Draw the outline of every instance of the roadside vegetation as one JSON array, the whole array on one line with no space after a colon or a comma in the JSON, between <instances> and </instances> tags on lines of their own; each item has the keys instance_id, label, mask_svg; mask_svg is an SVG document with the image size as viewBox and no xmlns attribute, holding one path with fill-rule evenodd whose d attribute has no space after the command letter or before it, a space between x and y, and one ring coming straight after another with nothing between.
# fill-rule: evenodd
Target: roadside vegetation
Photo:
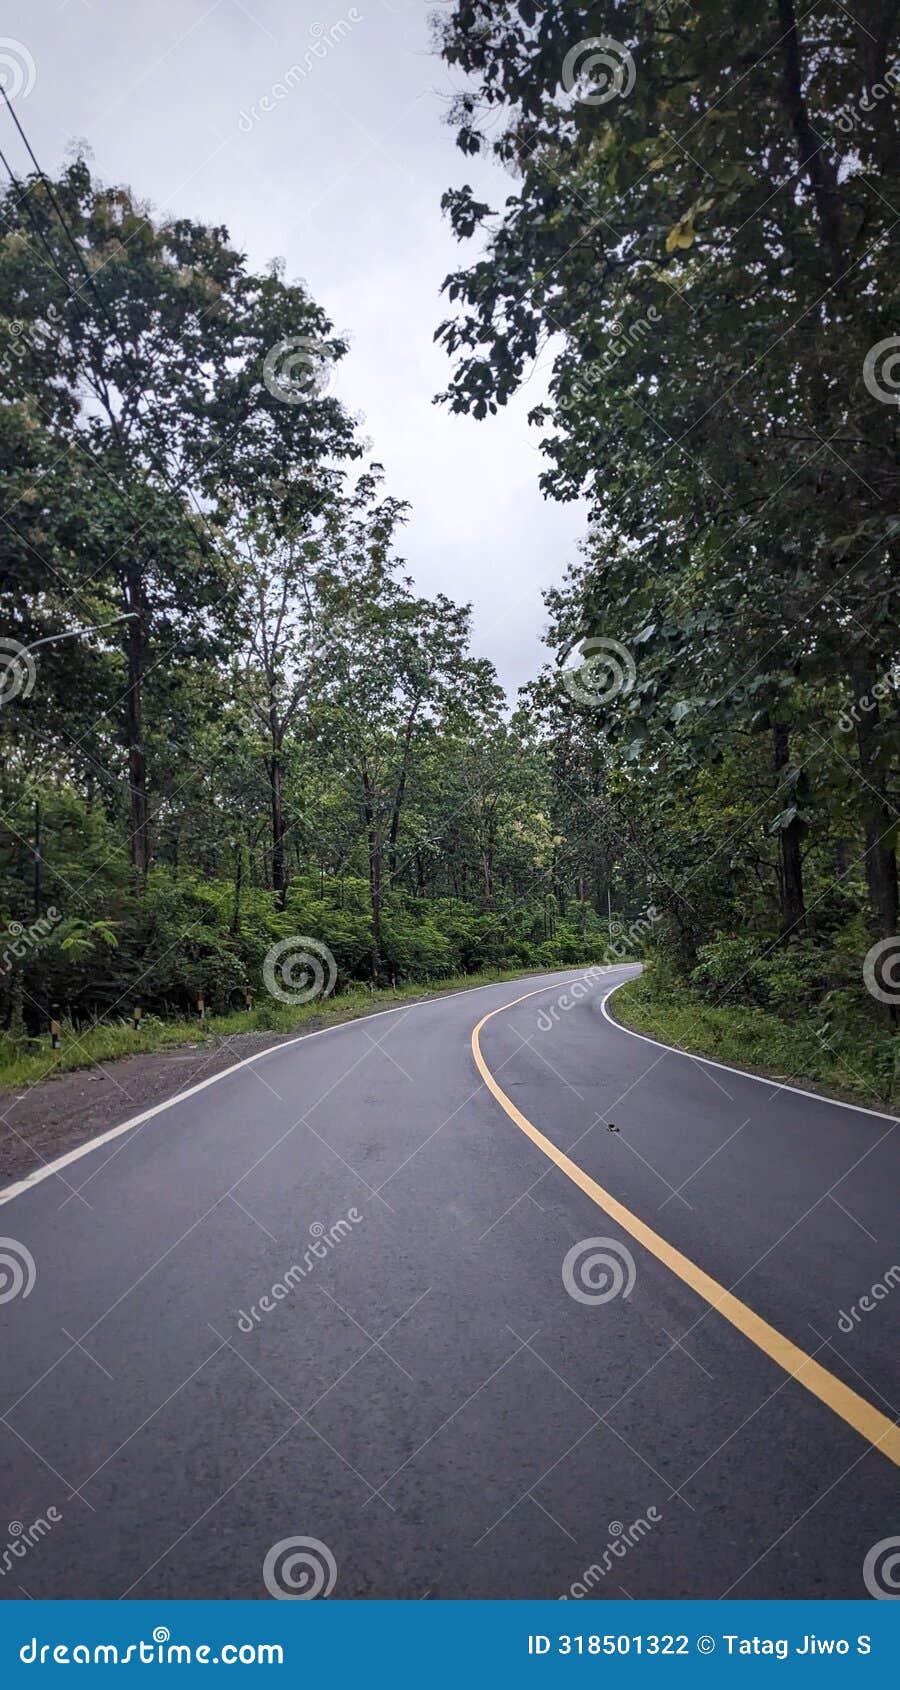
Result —
<instances>
[{"instance_id":1,"label":"roadside vegetation","mask_svg":"<svg viewBox=\"0 0 900 1690\"><path fill-rule=\"evenodd\" d=\"M685 982L661 965L651 963L642 975L617 990L609 1005L615 1019L629 1028L676 1047L802 1087L807 1085L846 1100L889 1111L900 1107L900 1079L897 1062L897 1042L890 1030L867 1026L852 1030L828 1022L827 1010L775 1011L744 1003L711 1002L685 988Z\"/></svg>"},{"instance_id":2,"label":"roadside vegetation","mask_svg":"<svg viewBox=\"0 0 900 1690\"><path fill-rule=\"evenodd\" d=\"M298 1034L360 1018L379 1010L451 992L521 977L515 971L491 971L478 975L460 975L430 986L421 984L372 989L363 985L300 1005L279 1005L269 998L247 1010L207 1015L201 1023L197 1017L165 1021L152 1014L144 1018L137 1033L131 1021L111 1019L76 1030L68 1021L62 1023L59 1052L51 1052L48 1039L0 1040L0 1089L29 1086L59 1074L147 1052L162 1052L178 1048L214 1048L249 1033ZM241 1050L235 1047L235 1060L240 1060Z\"/></svg>"}]
</instances>

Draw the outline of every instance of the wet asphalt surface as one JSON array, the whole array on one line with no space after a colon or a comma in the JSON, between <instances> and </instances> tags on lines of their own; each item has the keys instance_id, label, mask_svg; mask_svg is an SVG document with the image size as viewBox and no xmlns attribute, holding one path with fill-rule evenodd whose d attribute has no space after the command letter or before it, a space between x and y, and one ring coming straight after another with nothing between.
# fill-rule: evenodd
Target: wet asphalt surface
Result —
<instances>
[{"instance_id":1,"label":"wet asphalt surface","mask_svg":"<svg viewBox=\"0 0 900 1690\"><path fill-rule=\"evenodd\" d=\"M642 1219L884 1413L894 1414L900 1284L884 1277L897 1261L898 1133L889 1120L711 1067L636 1038L603 1018L601 997L632 970L614 968L556 1017L545 1016L572 975L545 975L406 1007L274 1050L19 1195L0 1210L0 1234L34 1259L33 1287L0 1306L3 1414L0 1423L0 1597L266 1598L265 1557L286 1539L307 1538L333 1598L867 1597L861 1569L869 1548L897 1530L897 1468L619 1229L520 1132L480 1081L470 1050L471 1027L488 1011L543 989L490 1020L482 1032L482 1053L499 1084L530 1120ZM562 1267L573 1245L598 1236L624 1266L619 1294L586 1303L569 1294ZM270 1582L291 1576L283 1550L270 1557Z\"/></svg>"}]
</instances>

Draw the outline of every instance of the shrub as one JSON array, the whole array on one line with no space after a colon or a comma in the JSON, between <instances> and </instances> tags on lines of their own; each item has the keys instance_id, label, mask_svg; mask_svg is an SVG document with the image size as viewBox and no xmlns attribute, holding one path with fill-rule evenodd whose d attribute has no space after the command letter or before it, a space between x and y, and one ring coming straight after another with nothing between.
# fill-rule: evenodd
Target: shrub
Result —
<instances>
[{"instance_id":1,"label":"shrub","mask_svg":"<svg viewBox=\"0 0 900 1690\"><path fill-rule=\"evenodd\" d=\"M759 970L761 945L758 940L749 936L731 937L719 934L714 942L700 947L699 960L690 977L692 986L704 1000L711 1003L732 1002L743 1002L761 1005L766 1001L765 989Z\"/></svg>"},{"instance_id":2,"label":"shrub","mask_svg":"<svg viewBox=\"0 0 900 1690\"><path fill-rule=\"evenodd\" d=\"M767 944L752 936L728 937L720 934L714 942L700 948L698 965L691 974L691 984L701 997L709 1003L742 1003L770 1009L788 1019L799 1015L817 1001L824 987L823 956L811 942L796 942L786 946Z\"/></svg>"}]
</instances>

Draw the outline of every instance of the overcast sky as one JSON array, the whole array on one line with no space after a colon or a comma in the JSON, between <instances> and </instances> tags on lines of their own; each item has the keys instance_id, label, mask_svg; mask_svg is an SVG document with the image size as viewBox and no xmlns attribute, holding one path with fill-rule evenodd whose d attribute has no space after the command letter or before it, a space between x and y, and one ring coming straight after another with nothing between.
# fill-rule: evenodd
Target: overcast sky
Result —
<instances>
[{"instance_id":1,"label":"overcast sky","mask_svg":"<svg viewBox=\"0 0 900 1690\"><path fill-rule=\"evenodd\" d=\"M431 338L447 307L438 295L441 281L474 246L457 247L439 208L444 189L467 180L494 205L512 188L500 171L460 155L444 118L454 80L429 47L429 5L416 0L224 0L6 0L0 55L18 57L20 43L35 62L34 86L16 107L44 169L55 172L76 143L85 143L102 180L127 183L157 210L225 224L256 267L283 256L288 278L302 278L352 345L330 386L361 419L374 455L385 464L388 489L414 506L403 544L419 589L473 601L475 653L491 658L508 690L535 674L543 658L541 588L559 580L584 523L581 508L544 502L537 487L541 458L525 414L543 390L544 372L538 369L523 396L498 417L481 422L453 416L431 402L448 377L448 360ZM4 151L23 172L28 166L8 115L1 114ZM284 99L272 99L272 91L292 64L306 71Z\"/></svg>"}]
</instances>

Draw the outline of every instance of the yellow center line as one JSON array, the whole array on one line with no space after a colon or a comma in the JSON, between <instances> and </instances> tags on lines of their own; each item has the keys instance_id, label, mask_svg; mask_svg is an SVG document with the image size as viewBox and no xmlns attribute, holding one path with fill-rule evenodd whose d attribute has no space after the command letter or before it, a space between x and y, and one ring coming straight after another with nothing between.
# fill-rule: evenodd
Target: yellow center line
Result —
<instances>
[{"instance_id":1,"label":"yellow center line","mask_svg":"<svg viewBox=\"0 0 900 1690\"><path fill-rule=\"evenodd\" d=\"M553 988L543 988L525 994L485 1014L472 1031L471 1044L474 1059L484 1084L517 1127L577 1186L619 1226L797 1382L870 1443L900 1467L900 1429L889 1418L775 1328L661 1236L577 1165L526 1117L496 1081L482 1055L480 1040L481 1029L495 1016L536 995Z\"/></svg>"}]
</instances>

